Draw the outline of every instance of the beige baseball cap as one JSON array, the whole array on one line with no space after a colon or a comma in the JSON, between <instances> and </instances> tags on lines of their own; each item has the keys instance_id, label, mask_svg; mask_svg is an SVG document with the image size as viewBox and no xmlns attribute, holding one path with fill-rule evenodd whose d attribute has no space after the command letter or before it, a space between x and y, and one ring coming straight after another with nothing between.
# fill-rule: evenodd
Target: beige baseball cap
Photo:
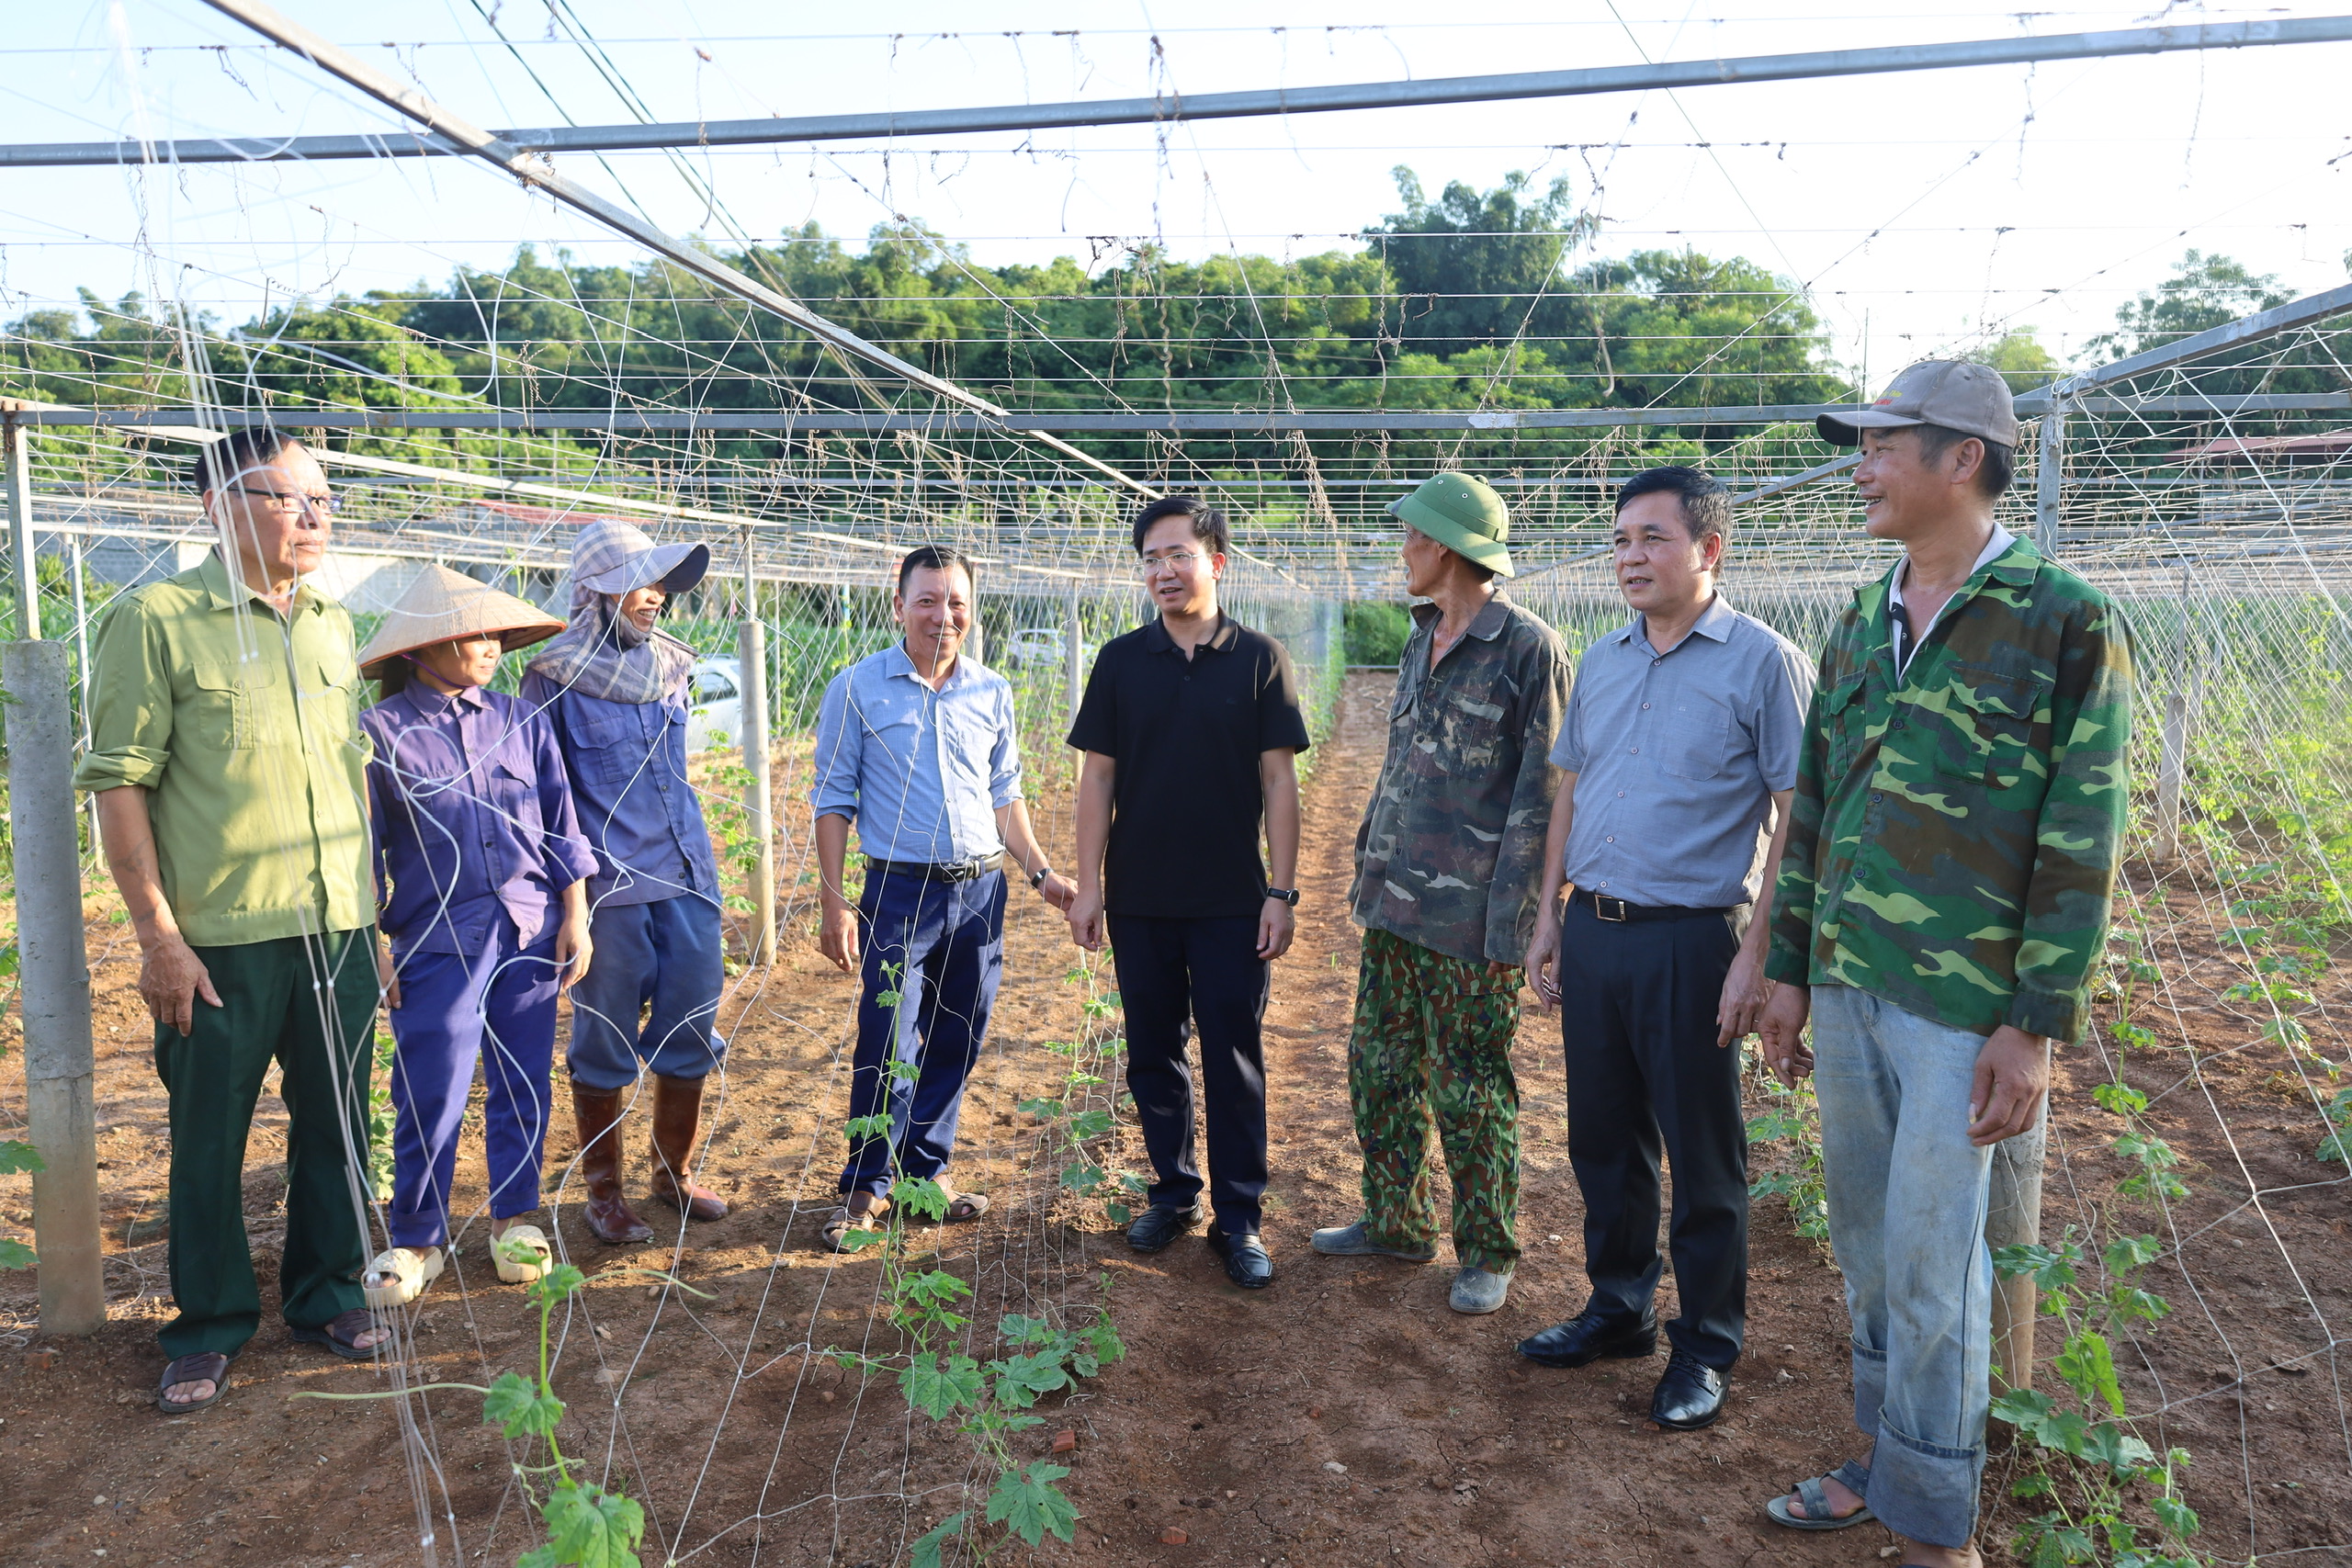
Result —
<instances>
[{"instance_id":1,"label":"beige baseball cap","mask_svg":"<svg viewBox=\"0 0 2352 1568\"><path fill-rule=\"evenodd\" d=\"M1964 360L1928 360L1917 363L1901 371L1874 402L1865 407L1835 409L1816 415L1816 427L1823 440L1838 446L1858 446L1862 429L1888 429L1924 424L1938 425L2014 449L2018 435L2012 395L2003 377L1990 367Z\"/></svg>"}]
</instances>

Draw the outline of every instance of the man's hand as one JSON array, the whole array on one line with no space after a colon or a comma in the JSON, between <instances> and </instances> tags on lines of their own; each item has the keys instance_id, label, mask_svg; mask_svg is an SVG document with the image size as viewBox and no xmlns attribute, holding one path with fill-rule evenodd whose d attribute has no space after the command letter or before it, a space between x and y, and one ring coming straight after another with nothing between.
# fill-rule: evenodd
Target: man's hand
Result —
<instances>
[{"instance_id":1,"label":"man's hand","mask_svg":"<svg viewBox=\"0 0 2352 1568\"><path fill-rule=\"evenodd\" d=\"M1811 1051L1803 1044L1803 1033L1810 1009L1810 987L1792 984L1778 984L1768 999L1757 1024L1766 1062L1784 1087L1793 1089L1800 1079L1811 1073L1815 1062Z\"/></svg>"},{"instance_id":2,"label":"man's hand","mask_svg":"<svg viewBox=\"0 0 2352 1568\"><path fill-rule=\"evenodd\" d=\"M1560 999L1558 967L1561 931L1556 907L1548 905L1539 908L1524 964L1528 981L1537 998L1541 1010L1548 1014L1557 1010Z\"/></svg>"},{"instance_id":3,"label":"man's hand","mask_svg":"<svg viewBox=\"0 0 2352 1568\"><path fill-rule=\"evenodd\" d=\"M379 980L379 992L388 1009L398 1010L403 1004L397 972L388 945L378 945L376 959Z\"/></svg>"},{"instance_id":4,"label":"man's hand","mask_svg":"<svg viewBox=\"0 0 2352 1568\"><path fill-rule=\"evenodd\" d=\"M224 1006L210 980L207 970L180 934L172 931L143 945L139 989L153 1019L174 1029L185 1037L193 1034L194 1001L198 996L212 1008Z\"/></svg>"},{"instance_id":5,"label":"man's hand","mask_svg":"<svg viewBox=\"0 0 2352 1568\"><path fill-rule=\"evenodd\" d=\"M2050 1072L2048 1040L2004 1024L1987 1039L1977 1058L1971 1098L1970 1140L1976 1146L1989 1146L2030 1129L2048 1089Z\"/></svg>"},{"instance_id":6,"label":"man's hand","mask_svg":"<svg viewBox=\"0 0 2352 1568\"><path fill-rule=\"evenodd\" d=\"M1718 1009L1719 1048L1728 1046L1758 1029L1765 1005L1775 990L1775 984L1765 976L1762 953L1743 942L1727 973Z\"/></svg>"},{"instance_id":7,"label":"man's hand","mask_svg":"<svg viewBox=\"0 0 2352 1568\"><path fill-rule=\"evenodd\" d=\"M1103 944L1103 924L1104 898L1100 889L1091 891L1079 890L1066 912L1073 942L1090 952L1100 952Z\"/></svg>"},{"instance_id":8,"label":"man's hand","mask_svg":"<svg viewBox=\"0 0 2352 1568\"><path fill-rule=\"evenodd\" d=\"M820 953L844 973L854 973L858 968L862 954L856 911L845 904L826 908L820 918L819 942Z\"/></svg>"},{"instance_id":9,"label":"man's hand","mask_svg":"<svg viewBox=\"0 0 2352 1568\"><path fill-rule=\"evenodd\" d=\"M554 956L560 967L559 990L567 990L585 977L593 959L593 944L586 920L566 918L560 926L555 942Z\"/></svg>"},{"instance_id":10,"label":"man's hand","mask_svg":"<svg viewBox=\"0 0 2352 1568\"><path fill-rule=\"evenodd\" d=\"M1066 914L1070 911L1078 897L1078 888L1074 880L1059 873L1049 872L1039 886L1038 892L1054 908Z\"/></svg>"},{"instance_id":11,"label":"man's hand","mask_svg":"<svg viewBox=\"0 0 2352 1568\"><path fill-rule=\"evenodd\" d=\"M1295 918L1294 908L1286 901L1269 897L1262 902L1256 952L1261 960L1270 962L1280 958L1290 949L1295 936Z\"/></svg>"}]
</instances>

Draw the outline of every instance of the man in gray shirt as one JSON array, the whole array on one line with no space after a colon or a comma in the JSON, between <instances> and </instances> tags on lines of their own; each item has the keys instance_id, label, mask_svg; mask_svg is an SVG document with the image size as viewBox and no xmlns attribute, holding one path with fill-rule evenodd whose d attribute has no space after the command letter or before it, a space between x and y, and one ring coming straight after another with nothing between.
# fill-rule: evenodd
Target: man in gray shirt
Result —
<instances>
[{"instance_id":1,"label":"man in gray shirt","mask_svg":"<svg viewBox=\"0 0 2352 1568\"><path fill-rule=\"evenodd\" d=\"M1770 986L1763 974L1770 888L1764 871L1781 857L1813 682L1809 661L1786 638L1731 607L1714 587L1732 522L1725 488L1692 468L1668 466L1637 475L1620 489L1613 542L1618 585L1637 615L1585 652L1551 761L1566 773L1554 804L1542 894L1526 966L1541 1003L1563 1010L1572 1164L1584 1197L1589 1302L1578 1316L1522 1342L1521 1354L1556 1367L1655 1353L1661 1147L1674 1173L1669 1243L1681 1312L1667 1327L1672 1355L1652 1398L1651 1419L1668 1428L1696 1429L1715 1420L1744 1336L1747 1182L1737 1042L1754 1028Z\"/></svg>"}]
</instances>

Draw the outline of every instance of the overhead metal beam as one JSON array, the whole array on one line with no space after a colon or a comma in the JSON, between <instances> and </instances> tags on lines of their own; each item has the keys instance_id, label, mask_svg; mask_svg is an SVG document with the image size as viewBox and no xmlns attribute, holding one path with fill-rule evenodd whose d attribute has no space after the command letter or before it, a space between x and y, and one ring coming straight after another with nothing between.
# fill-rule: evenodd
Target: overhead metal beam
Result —
<instances>
[{"instance_id":1,"label":"overhead metal beam","mask_svg":"<svg viewBox=\"0 0 2352 1568\"><path fill-rule=\"evenodd\" d=\"M900 381L1001 424L1006 411L952 381L937 377L818 314L797 300L735 269L565 177L539 152L520 149L444 108L417 89L379 71L255 0L206 0L209 5L419 124L458 149L503 169L526 184L653 251L685 270L779 317L849 357L873 365ZM1026 437L1144 497L1156 497L1159 492L1054 435L1031 431Z\"/></svg>"},{"instance_id":2,"label":"overhead metal beam","mask_svg":"<svg viewBox=\"0 0 2352 1568\"><path fill-rule=\"evenodd\" d=\"M1553 409L1370 411L1334 409L1269 412L1232 410L1007 412L998 418L967 414L825 411L459 409L70 407L0 401L28 426L111 426L169 439L209 441L232 428L254 425L376 431L454 429L526 433L576 431L611 434L933 434L1083 433L1261 434L1380 432L1503 432L1658 426L1807 424L1829 404L1742 405L1623 409ZM2352 392L2150 398L2096 396L2067 400L2071 415L2226 417L2244 413L2352 411ZM2035 415L2047 408L2048 389L2038 389L2017 398L2018 413Z\"/></svg>"},{"instance_id":3,"label":"overhead metal beam","mask_svg":"<svg viewBox=\"0 0 2352 1568\"><path fill-rule=\"evenodd\" d=\"M1571 70L1195 95L797 118L501 130L487 133L509 149L524 152L616 151L933 137L1092 126L1143 124L1561 97L1640 91L2352 39L2352 17L2186 25L1927 45L1832 51ZM186 164L448 155L477 152L466 139L432 124L423 132L0 146L0 166L48 166L144 163Z\"/></svg>"},{"instance_id":4,"label":"overhead metal beam","mask_svg":"<svg viewBox=\"0 0 2352 1568\"><path fill-rule=\"evenodd\" d=\"M2059 380L2017 398L2018 412L2039 413L2049 408L2052 395L2064 398L2069 413L2084 406L2077 395L2319 322L2335 315L2352 312L2352 284L2276 307ZM2188 398L2168 400L2189 405L2183 412L2229 400Z\"/></svg>"}]
</instances>

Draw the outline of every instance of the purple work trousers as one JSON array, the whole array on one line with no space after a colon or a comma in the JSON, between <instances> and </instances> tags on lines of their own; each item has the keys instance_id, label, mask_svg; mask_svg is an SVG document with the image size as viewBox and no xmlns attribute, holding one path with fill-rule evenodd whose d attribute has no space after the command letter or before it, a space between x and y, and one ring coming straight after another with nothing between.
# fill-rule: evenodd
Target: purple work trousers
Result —
<instances>
[{"instance_id":1,"label":"purple work trousers","mask_svg":"<svg viewBox=\"0 0 2352 1568\"><path fill-rule=\"evenodd\" d=\"M458 1132L479 1058L486 1079L485 1137L492 1216L502 1221L539 1208L542 1155L550 1112L550 1069L558 1010L559 976L552 932L528 948L519 948L512 924L501 920L481 952L464 954L413 951L398 960L401 1005L389 1013L396 1043L390 1089L396 1113L394 1190L389 1223L393 1245L418 1248L446 1245Z\"/></svg>"}]
</instances>

